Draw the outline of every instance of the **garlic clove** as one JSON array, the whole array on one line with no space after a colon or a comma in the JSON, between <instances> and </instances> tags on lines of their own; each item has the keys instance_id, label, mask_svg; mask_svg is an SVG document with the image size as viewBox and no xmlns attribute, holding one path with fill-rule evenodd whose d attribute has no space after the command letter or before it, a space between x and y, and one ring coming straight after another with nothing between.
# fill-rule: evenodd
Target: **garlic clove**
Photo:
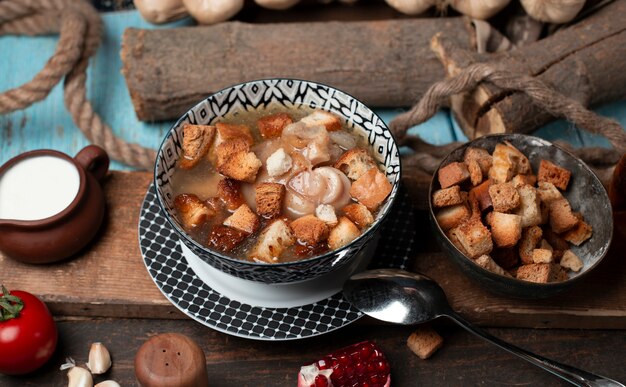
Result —
<instances>
[{"instance_id":1,"label":"garlic clove","mask_svg":"<svg viewBox=\"0 0 626 387\"><path fill-rule=\"evenodd\" d=\"M142 17L147 21L154 24L161 24L177 20L189 16L188 12L183 4L182 0L134 0L134 5L139 11Z\"/></svg>"},{"instance_id":2,"label":"garlic clove","mask_svg":"<svg viewBox=\"0 0 626 387\"><path fill-rule=\"evenodd\" d=\"M65 364L61 365L60 369L63 370L69 369L67 376L68 376L68 387L93 387L93 381L92 374L86 369L82 367L76 365L73 359L68 357Z\"/></svg>"},{"instance_id":3,"label":"garlic clove","mask_svg":"<svg viewBox=\"0 0 626 387\"><path fill-rule=\"evenodd\" d=\"M415 15L422 14L438 2L435 0L385 0L391 7L404 14L411 15Z\"/></svg>"},{"instance_id":4,"label":"garlic clove","mask_svg":"<svg viewBox=\"0 0 626 387\"><path fill-rule=\"evenodd\" d=\"M92 343L89 354L89 360L87 364L86 364L89 369L95 375L104 374L111 366L111 361L110 354L106 347L100 342Z\"/></svg>"},{"instance_id":5,"label":"garlic clove","mask_svg":"<svg viewBox=\"0 0 626 387\"><path fill-rule=\"evenodd\" d=\"M526 12L534 19L539 21L551 23L565 23L571 21L579 12L583 7L585 3L585 0L521 0L521 3Z\"/></svg>"},{"instance_id":6,"label":"garlic clove","mask_svg":"<svg viewBox=\"0 0 626 387\"><path fill-rule=\"evenodd\" d=\"M94 387L121 387L120 384L112 380L106 380L95 385Z\"/></svg>"},{"instance_id":7,"label":"garlic clove","mask_svg":"<svg viewBox=\"0 0 626 387\"><path fill-rule=\"evenodd\" d=\"M476 19L485 20L493 16L504 8L509 4L510 0L451 0L449 5L457 11L471 18Z\"/></svg>"},{"instance_id":8,"label":"garlic clove","mask_svg":"<svg viewBox=\"0 0 626 387\"><path fill-rule=\"evenodd\" d=\"M201 24L213 24L227 20L234 16L243 8L244 0L182 0L187 10L196 21Z\"/></svg>"}]
</instances>

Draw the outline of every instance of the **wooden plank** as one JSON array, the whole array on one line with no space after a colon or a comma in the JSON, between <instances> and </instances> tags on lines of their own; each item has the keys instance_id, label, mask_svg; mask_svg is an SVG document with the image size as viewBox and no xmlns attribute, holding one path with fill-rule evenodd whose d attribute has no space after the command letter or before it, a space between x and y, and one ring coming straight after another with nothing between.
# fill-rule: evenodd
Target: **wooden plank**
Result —
<instances>
[{"instance_id":1,"label":"wooden plank","mask_svg":"<svg viewBox=\"0 0 626 387\"><path fill-rule=\"evenodd\" d=\"M565 385L559 379L457 328L437 322L435 327L444 338L444 346L427 361L421 360L411 353L404 342L414 328L402 326L387 326L383 329L369 322L352 326L304 341L276 342L260 342L229 336L207 328L193 321L150 320L140 319L58 321L59 334L59 346L52 360L39 371L26 377L9 377L0 375L0 385L5 387L60 386L68 384L65 374L57 369L69 355L79 363L86 362L90 343L102 341L111 353L113 365L109 372L95 378L96 383L110 378L125 386L138 385L134 373L134 356L141 345L152 335L168 332L185 334L195 340L205 352L208 377L210 386L236 387L249 386L295 386L297 374L300 366L336 349L367 339L376 341L386 355L391 366L393 386L494 386L503 385L556 387ZM489 329L491 333L505 340L555 360L622 381L626 380L626 368L622 365L626 354L626 331L542 330L514 329Z\"/></svg>"},{"instance_id":2,"label":"wooden plank","mask_svg":"<svg viewBox=\"0 0 626 387\"><path fill-rule=\"evenodd\" d=\"M76 258L65 262L42 266L25 265L0 255L0 273L12 273L3 279L10 288L26 289L41 296L55 315L84 316L186 318L162 296L145 269L138 246L137 225L140 206L152 176L144 172L121 172L113 171L105 183L108 208L107 220L97 240ZM432 277L442 285L453 305L460 313L482 325L493 326L559 328L597 328L626 329L626 263L619 254L626 246L623 241L616 240L610 254L597 270L565 294L546 300L519 300L490 294L462 274L433 244L426 214L418 213L417 254L413 268Z\"/></svg>"}]
</instances>

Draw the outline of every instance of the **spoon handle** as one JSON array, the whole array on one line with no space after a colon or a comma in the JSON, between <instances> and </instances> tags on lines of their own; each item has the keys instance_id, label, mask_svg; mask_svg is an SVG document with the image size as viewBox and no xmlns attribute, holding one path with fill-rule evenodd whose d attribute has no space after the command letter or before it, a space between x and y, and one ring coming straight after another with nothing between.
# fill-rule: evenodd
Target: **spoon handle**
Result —
<instances>
[{"instance_id":1,"label":"spoon handle","mask_svg":"<svg viewBox=\"0 0 626 387\"><path fill-rule=\"evenodd\" d=\"M596 387L607 386L625 387L625 385L614 380L566 365L554 361L535 354L515 346L500 339L486 332L470 323L451 310L446 315L451 319L468 331L525 360L577 386L598 386Z\"/></svg>"}]
</instances>

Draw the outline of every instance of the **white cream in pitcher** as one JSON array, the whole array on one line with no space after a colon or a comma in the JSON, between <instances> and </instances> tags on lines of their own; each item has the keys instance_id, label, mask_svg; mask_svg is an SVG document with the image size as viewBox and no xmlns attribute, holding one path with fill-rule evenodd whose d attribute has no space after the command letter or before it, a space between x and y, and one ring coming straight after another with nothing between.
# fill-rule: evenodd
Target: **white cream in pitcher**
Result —
<instances>
[{"instance_id":1,"label":"white cream in pitcher","mask_svg":"<svg viewBox=\"0 0 626 387\"><path fill-rule=\"evenodd\" d=\"M60 212L69 206L78 193L80 182L79 174L75 165L68 161L58 157L50 156L38 156L22 160L11 167L0 176L0 219L35 220L47 218Z\"/></svg>"}]
</instances>

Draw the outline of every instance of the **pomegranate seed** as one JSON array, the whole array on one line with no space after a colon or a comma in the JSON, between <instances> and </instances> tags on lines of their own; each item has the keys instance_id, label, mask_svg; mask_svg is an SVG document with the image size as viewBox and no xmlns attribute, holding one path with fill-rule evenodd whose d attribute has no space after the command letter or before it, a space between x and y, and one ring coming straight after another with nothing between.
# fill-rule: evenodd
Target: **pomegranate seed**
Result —
<instances>
[{"instance_id":1,"label":"pomegranate seed","mask_svg":"<svg viewBox=\"0 0 626 387\"><path fill-rule=\"evenodd\" d=\"M315 378L315 387L328 387L328 379L323 375L317 375Z\"/></svg>"}]
</instances>

